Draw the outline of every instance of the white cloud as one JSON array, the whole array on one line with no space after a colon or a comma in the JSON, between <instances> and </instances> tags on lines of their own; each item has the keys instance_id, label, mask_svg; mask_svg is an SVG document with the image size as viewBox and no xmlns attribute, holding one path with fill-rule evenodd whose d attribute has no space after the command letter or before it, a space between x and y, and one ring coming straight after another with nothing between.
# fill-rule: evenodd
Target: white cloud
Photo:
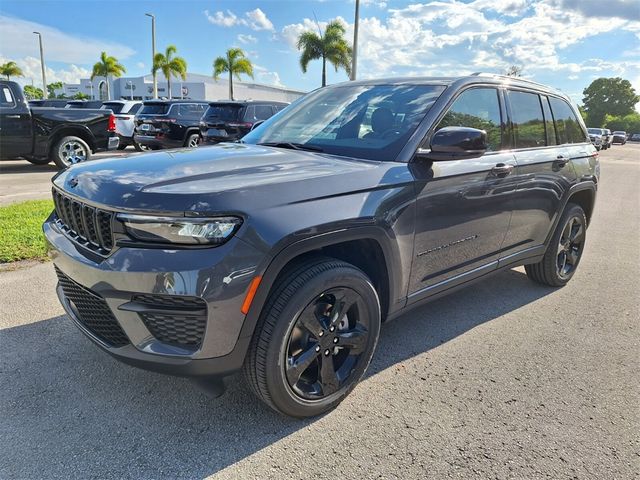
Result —
<instances>
[{"instance_id":1,"label":"white cloud","mask_svg":"<svg viewBox=\"0 0 640 480\"><path fill-rule=\"evenodd\" d=\"M262 30L273 31L274 29L273 23L269 20L264 12L260 8L256 8L256 9L252 11L246 12L245 16L248 18L248 26L254 30Z\"/></svg>"},{"instance_id":2,"label":"white cloud","mask_svg":"<svg viewBox=\"0 0 640 480\"><path fill-rule=\"evenodd\" d=\"M253 67L255 74L257 82L270 85L280 86L284 86L281 81L279 74L264 67L256 64L254 64Z\"/></svg>"},{"instance_id":3,"label":"white cloud","mask_svg":"<svg viewBox=\"0 0 640 480\"><path fill-rule=\"evenodd\" d=\"M56 69L47 66L46 73L47 83L54 83L60 81L67 83L79 83L81 78L90 78L91 71L83 67L71 63L68 68ZM34 85L41 86L41 68L39 59L31 56L27 56L20 59L14 59L23 72L24 77L13 79L22 84L29 84L33 81ZM9 60L0 54L0 64Z\"/></svg>"},{"instance_id":4,"label":"white cloud","mask_svg":"<svg viewBox=\"0 0 640 480\"><path fill-rule=\"evenodd\" d=\"M258 39L255 37L249 34L245 35L246 34L238 34L237 38L239 42L245 44L249 44L253 43L253 44L257 43Z\"/></svg>"},{"instance_id":5,"label":"white cloud","mask_svg":"<svg viewBox=\"0 0 640 480\"><path fill-rule=\"evenodd\" d=\"M136 67L140 69L144 69L145 67L145 63L143 62L137 62L136 65Z\"/></svg>"},{"instance_id":6,"label":"white cloud","mask_svg":"<svg viewBox=\"0 0 640 480\"><path fill-rule=\"evenodd\" d=\"M41 24L17 18L0 15L0 30L2 38L0 45L0 55L9 56L13 58L23 58L29 56L39 56L38 37L31 32L37 31L42 34L45 58L46 61L63 62L77 64L93 64L99 59L100 52L104 51L120 60L127 59L135 53L133 49L120 43L78 36Z\"/></svg>"},{"instance_id":7,"label":"white cloud","mask_svg":"<svg viewBox=\"0 0 640 480\"><path fill-rule=\"evenodd\" d=\"M275 30L273 24L259 7L254 10L246 12L245 11L244 18L239 17L234 13L228 9L226 12L218 11L212 14L206 9L204 13L209 22L215 25L226 27L240 26L246 26L256 31L264 30L271 31Z\"/></svg>"}]
</instances>

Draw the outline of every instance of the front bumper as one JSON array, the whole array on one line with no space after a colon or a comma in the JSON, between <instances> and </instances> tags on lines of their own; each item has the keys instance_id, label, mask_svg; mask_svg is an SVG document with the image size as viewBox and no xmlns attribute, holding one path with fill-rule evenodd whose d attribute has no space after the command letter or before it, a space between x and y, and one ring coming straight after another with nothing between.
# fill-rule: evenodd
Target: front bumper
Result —
<instances>
[{"instance_id":1,"label":"front bumper","mask_svg":"<svg viewBox=\"0 0 640 480\"><path fill-rule=\"evenodd\" d=\"M225 376L241 368L252 334L242 332L245 317L240 311L249 284L263 254L238 238L233 238L225 244L216 248L184 249L173 250L123 247L116 247L108 257L102 258L88 252L63 231L52 216L43 226L45 236L51 247L51 255L60 279L57 290L61 304L82 332L101 348L125 363L146 369L179 376ZM152 328L144 313L145 307L136 302L140 296L176 300L179 305L184 299L199 299L206 306L204 331L198 343L186 345L166 340L168 331L181 336L181 327L174 322L189 313L174 305L167 310L161 305L153 311L156 329ZM102 335L105 330L95 324L95 318L81 318L87 313L105 316L105 311L125 336L123 342L112 342L112 337ZM82 307L83 299L70 293L66 286L70 282L98 303ZM174 323L163 325L164 319Z\"/></svg>"}]
</instances>

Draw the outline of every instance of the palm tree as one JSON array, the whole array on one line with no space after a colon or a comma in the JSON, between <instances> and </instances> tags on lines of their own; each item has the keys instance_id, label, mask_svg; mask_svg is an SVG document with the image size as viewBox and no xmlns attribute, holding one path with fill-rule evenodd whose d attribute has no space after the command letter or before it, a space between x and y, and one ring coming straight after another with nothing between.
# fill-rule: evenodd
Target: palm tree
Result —
<instances>
[{"instance_id":1,"label":"palm tree","mask_svg":"<svg viewBox=\"0 0 640 480\"><path fill-rule=\"evenodd\" d=\"M0 66L0 74L5 76L9 81L11 76L18 77L22 77L23 73L19 66L13 61L8 61Z\"/></svg>"},{"instance_id":2,"label":"palm tree","mask_svg":"<svg viewBox=\"0 0 640 480\"><path fill-rule=\"evenodd\" d=\"M156 53L153 63L152 72L154 75L159 69L164 74L167 80L168 88L168 98L171 99L171 76L174 76L182 78L182 80L186 80L187 62L182 57L174 56L177 51L176 47L173 45L169 45L166 49L165 53Z\"/></svg>"},{"instance_id":3,"label":"palm tree","mask_svg":"<svg viewBox=\"0 0 640 480\"><path fill-rule=\"evenodd\" d=\"M334 20L327 25L323 34L317 34L311 31L303 32L298 39L297 48L302 51L300 58L300 65L303 73L306 73L308 65L311 60L322 59L322 87L326 86L326 61L332 64L337 72L339 67L343 68L350 77L351 67L352 49L344 38L345 30L344 26L340 21Z\"/></svg>"},{"instance_id":4,"label":"palm tree","mask_svg":"<svg viewBox=\"0 0 640 480\"><path fill-rule=\"evenodd\" d=\"M229 96L230 100L233 100L233 76L240 80L240 75L245 74L253 78L253 66L250 60L245 57L245 54L241 48L231 48L227 50L225 57L221 56L216 58L213 63L214 72L213 76L216 81L222 73L229 72Z\"/></svg>"},{"instance_id":5,"label":"palm tree","mask_svg":"<svg viewBox=\"0 0 640 480\"><path fill-rule=\"evenodd\" d=\"M91 77L91 81L96 77L106 77L107 99L110 100L110 85L109 81L110 77L119 77L127 71L124 66L113 56L108 56L105 51L101 52L100 61L94 64Z\"/></svg>"}]
</instances>

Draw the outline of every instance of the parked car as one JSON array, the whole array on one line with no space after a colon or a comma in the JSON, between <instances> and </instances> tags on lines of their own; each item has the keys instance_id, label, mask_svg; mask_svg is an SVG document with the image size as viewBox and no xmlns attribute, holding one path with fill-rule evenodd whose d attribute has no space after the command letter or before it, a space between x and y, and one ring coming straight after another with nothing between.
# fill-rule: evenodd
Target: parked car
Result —
<instances>
[{"instance_id":1,"label":"parked car","mask_svg":"<svg viewBox=\"0 0 640 480\"><path fill-rule=\"evenodd\" d=\"M29 100L28 103L30 107L45 107L60 108L64 108L69 100L61 99L35 99L33 100Z\"/></svg>"},{"instance_id":2,"label":"parked car","mask_svg":"<svg viewBox=\"0 0 640 480\"><path fill-rule=\"evenodd\" d=\"M21 157L36 165L43 165L52 161L61 168L89 159L92 152L115 149L118 145L118 139L115 135L115 118L110 111L96 110L87 110L80 112L44 107L29 107L18 84L11 81L0 81L0 159L13 159Z\"/></svg>"},{"instance_id":3,"label":"parked car","mask_svg":"<svg viewBox=\"0 0 640 480\"><path fill-rule=\"evenodd\" d=\"M199 126L200 120L209 104L205 101L183 100L155 100L144 102L136 117L135 122L134 141L142 148L155 149L186 147L195 147L200 143Z\"/></svg>"},{"instance_id":4,"label":"parked car","mask_svg":"<svg viewBox=\"0 0 640 480\"><path fill-rule=\"evenodd\" d=\"M266 120L286 107L289 103L268 101L222 101L218 102L210 102L208 107L200 122L200 132L202 144L214 144L224 141L228 142L240 139L247 133L259 122Z\"/></svg>"},{"instance_id":5,"label":"parked car","mask_svg":"<svg viewBox=\"0 0 640 480\"><path fill-rule=\"evenodd\" d=\"M609 149L612 144L613 137L610 130L601 128L588 128L589 134L595 134L600 135L601 139L601 148L604 150Z\"/></svg>"},{"instance_id":6,"label":"parked car","mask_svg":"<svg viewBox=\"0 0 640 480\"><path fill-rule=\"evenodd\" d=\"M362 377L376 348L381 323L424 303L501 270L523 265L528 276L537 283L559 288L569 282L579 265L593 211L600 171L597 151L589 141L580 115L564 93L522 79L492 75L474 75L460 78L415 78L355 81L316 89L245 136L242 143L223 143L207 148L153 153L130 159L111 159L78 165L53 178L55 210L43 226L59 281L58 294L65 311L96 345L128 364L165 373L190 376L212 392L221 393L220 377L242 370L253 392L273 409L295 417L315 416L339 405ZM86 214L87 222L78 222L76 211Z\"/></svg>"},{"instance_id":7,"label":"parked car","mask_svg":"<svg viewBox=\"0 0 640 480\"><path fill-rule=\"evenodd\" d=\"M623 145L627 142L627 136L626 132L622 131L614 131L612 135L612 143L619 143Z\"/></svg>"},{"instance_id":8,"label":"parked car","mask_svg":"<svg viewBox=\"0 0 640 480\"><path fill-rule=\"evenodd\" d=\"M103 102L99 100L72 100L67 102L64 108L73 109L98 109L102 107Z\"/></svg>"},{"instance_id":9,"label":"parked car","mask_svg":"<svg viewBox=\"0 0 640 480\"><path fill-rule=\"evenodd\" d=\"M596 148L598 151L601 150L602 146L602 134L601 129L597 128L587 128L588 132L589 138L591 142Z\"/></svg>"},{"instance_id":10,"label":"parked car","mask_svg":"<svg viewBox=\"0 0 640 480\"><path fill-rule=\"evenodd\" d=\"M633 133L635 134L631 134L628 140L628 141L635 142L640 142L640 133Z\"/></svg>"},{"instance_id":11,"label":"parked car","mask_svg":"<svg viewBox=\"0 0 640 480\"><path fill-rule=\"evenodd\" d=\"M118 100L104 102L100 109L107 109L112 111L115 115L116 129L116 133L119 138L118 150L122 150L132 144L137 150L142 151L141 147L135 143L134 139L135 119L136 114L142 106L142 101Z\"/></svg>"}]
</instances>

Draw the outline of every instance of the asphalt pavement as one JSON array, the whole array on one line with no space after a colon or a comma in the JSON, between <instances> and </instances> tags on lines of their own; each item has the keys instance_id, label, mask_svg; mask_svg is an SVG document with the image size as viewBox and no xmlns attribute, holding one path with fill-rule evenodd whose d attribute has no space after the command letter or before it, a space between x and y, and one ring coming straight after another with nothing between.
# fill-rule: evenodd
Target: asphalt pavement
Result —
<instances>
[{"instance_id":1,"label":"asphalt pavement","mask_svg":"<svg viewBox=\"0 0 640 480\"><path fill-rule=\"evenodd\" d=\"M640 213L640 145L628 144L603 152L601 185L583 259L572 282L558 290L531 283L520 269L508 271L420 308L384 326L376 354L366 378L334 412L307 422L285 418L264 407L235 376L228 380L229 390L222 398L209 399L187 380L158 375L123 365L97 349L65 317L54 294L55 278L50 263L0 274L0 479L75 478L204 478L210 476L223 479L266 478L505 479L640 479ZM48 194L48 182L43 182L42 193Z\"/></svg>"}]
</instances>

